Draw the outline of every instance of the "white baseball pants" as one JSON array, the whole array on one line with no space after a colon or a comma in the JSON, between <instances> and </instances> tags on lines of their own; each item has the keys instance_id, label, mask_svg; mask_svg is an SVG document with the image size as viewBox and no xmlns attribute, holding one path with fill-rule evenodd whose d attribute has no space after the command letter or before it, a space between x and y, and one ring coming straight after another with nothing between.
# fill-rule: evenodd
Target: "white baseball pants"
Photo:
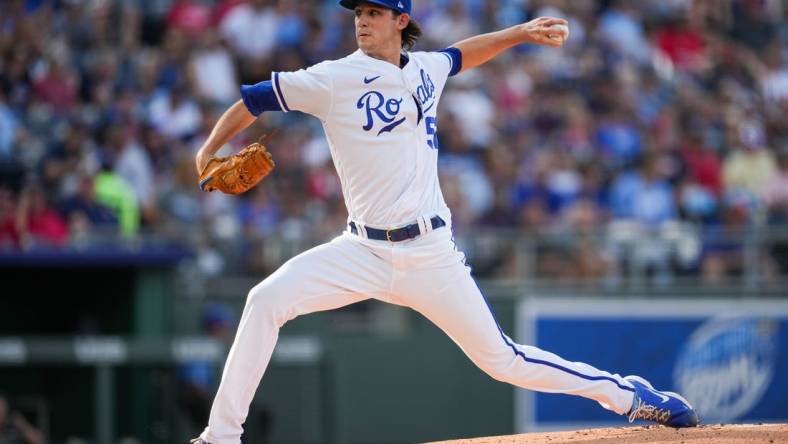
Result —
<instances>
[{"instance_id":1,"label":"white baseball pants","mask_svg":"<svg viewBox=\"0 0 788 444\"><path fill-rule=\"evenodd\" d=\"M229 353L211 412L208 426L200 437L211 444L239 444L249 406L274 350L280 328L288 321L300 315L337 308L370 298L412 308L426 317L445 332L476 365L495 379L535 391L578 395L598 401L605 408L623 415L630 410L633 400L633 386L618 375L599 370L585 363L567 361L554 354L532 347L517 344L502 332L464 262L464 254L456 250L450 229L443 227L406 241L394 243L366 239L347 232L329 242L294 257L249 292L234 342Z\"/></svg>"}]
</instances>

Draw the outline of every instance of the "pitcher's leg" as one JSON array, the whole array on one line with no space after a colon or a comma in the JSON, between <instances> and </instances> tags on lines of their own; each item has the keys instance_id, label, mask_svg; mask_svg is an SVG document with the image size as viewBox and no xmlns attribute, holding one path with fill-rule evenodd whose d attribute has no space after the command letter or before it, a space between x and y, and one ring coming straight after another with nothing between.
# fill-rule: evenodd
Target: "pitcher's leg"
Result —
<instances>
[{"instance_id":1,"label":"pitcher's leg","mask_svg":"<svg viewBox=\"0 0 788 444\"><path fill-rule=\"evenodd\" d=\"M476 365L494 378L524 388L541 392L573 394L596 400L604 407L617 413L626 414L632 406L634 390L631 384L620 376L597 369L585 363L568 361L554 354L535 347L517 344L504 334L497 323L485 299L464 264L449 267L408 273L409 281L398 288L397 295L403 303L417 310L444 331Z\"/></svg>"},{"instance_id":2,"label":"pitcher's leg","mask_svg":"<svg viewBox=\"0 0 788 444\"><path fill-rule=\"evenodd\" d=\"M333 309L376 296L380 288L387 288L389 274L374 257L369 256L356 243L336 241L319 246L292 259L270 276L250 290L234 341L225 364L220 384L212 406L208 426L200 437L211 444L238 444L243 431L242 426L248 413L249 406L273 352L281 325L299 315Z\"/></svg>"}]
</instances>

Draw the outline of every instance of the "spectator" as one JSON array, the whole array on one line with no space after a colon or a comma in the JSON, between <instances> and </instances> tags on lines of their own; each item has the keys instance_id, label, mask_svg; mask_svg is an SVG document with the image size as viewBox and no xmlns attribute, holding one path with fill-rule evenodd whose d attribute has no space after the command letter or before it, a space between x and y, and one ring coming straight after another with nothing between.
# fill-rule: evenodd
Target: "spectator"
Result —
<instances>
[{"instance_id":1,"label":"spectator","mask_svg":"<svg viewBox=\"0 0 788 444\"><path fill-rule=\"evenodd\" d=\"M511 194L508 189L503 189L499 188L495 190L495 195L493 205L478 220L479 225L494 227L499 227L503 228L516 227L518 222L517 214L513 206L513 200Z\"/></svg>"},{"instance_id":2,"label":"spectator","mask_svg":"<svg viewBox=\"0 0 788 444\"><path fill-rule=\"evenodd\" d=\"M19 234L20 243L23 249L57 247L64 246L68 238L68 232L66 223L62 216L52 207L48 201L41 184L35 181L31 181L21 190L17 212L16 228Z\"/></svg>"},{"instance_id":3,"label":"spectator","mask_svg":"<svg viewBox=\"0 0 788 444\"><path fill-rule=\"evenodd\" d=\"M64 200L59 207L60 213L64 215L70 232L70 238L73 244L85 244L95 240L94 236L102 234L112 234L113 230L117 232L118 220L109 208L99 203L96 197L96 190L94 177L90 175L83 175L80 179L79 189L76 194Z\"/></svg>"},{"instance_id":4,"label":"spectator","mask_svg":"<svg viewBox=\"0 0 788 444\"><path fill-rule=\"evenodd\" d=\"M13 192L10 188L0 185L0 251L18 249L20 244L19 235L16 224L17 215L15 197Z\"/></svg>"},{"instance_id":5,"label":"spectator","mask_svg":"<svg viewBox=\"0 0 788 444\"><path fill-rule=\"evenodd\" d=\"M48 189L56 190L60 198L70 196L78 191L80 176L84 174L94 174L99 168L96 147L91 138L89 128L81 122L74 122L69 126L64 141L53 144L42 160L42 179Z\"/></svg>"},{"instance_id":6,"label":"spectator","mask_svg":"<svg viewBox=\"0 0 788 444\"><path fill-rule=\"evenodd\" d=\"M461 155L447 154L440 159L440 167L446 175L451 175L457 178L461 198L465 201L471 216L475 219L486 212L492 203L493 192L489 177L485 174L482 166L474 156L468 155Z\"/></svg>"},{"instance_id":7,"label":"spectator","mask_svg":"<svg viewBox=\"0 0 788 444\"><path fill-rule=\"evenodd\" d=\"M641 153L642 145L641 136L635 122L627 115L623 109L616 108L603 114L597 126L595 138L601 154L611 166L620 167L629 164L637 159Z\"/></svg>"},{"instance_id":8,"label":"spectator","mask_svg":"<svg viewBox=\"0 0 788 444\"><path fill-rule=\"evenodd\" d=\"M674 16L660 29L656 33L655 37L659 50L668 56L676 68L683 71L699 72L710 67L706 52L706 45L703 38L702 30L698 29L690 22L689 7L684 11L680 11Z\"/></svg>"},{"instance_id":9,"label":"spectator","mask_svg":"<svg viewBox=\"0 0 788 444\"><path fill-rule=\"evenodd\" d=\"M765 135L762 127L757 121L742 122L739 128L740 145L726 157L723 166L723 175L726 188L730 191L739 191L748 193L753 199L762 194L765 185L771 178L775 170L775 164L772 152L765 147Z\"/></svg>"},{"instance_id":10,"label":"spectator","mask_svg":"<svg viewBox=\"0 0 788 444\"><path fill-rule=\"evenodd\" d=\"M126 181L113 171L111 160L105 156L102 160L101 169L95 179L95 192L97 202L105 206L111 210L114 217L118 220L121 234L126 237L133 237L138 233L140 221L139 209L137 203L137 199L133 189Z\"/></svg>"},{"instance_id":11,"label":"spectator","mask_svg":"<svg viewBox=\"0 0 788 444\"><path fill-rule=\"evenodd\" d=\"M772 40L777 31L775 20L779 15L775 9L779 8L779 2L758 1L750 0L744 0L731 3L732 11L736 18L733 23L730 36L742 42L751 48L756 49L764 47Z\"/></svg>"},{"instance_id":12,"label":"spectator","mask_svg":"<svg viewBox=\"0 0 788 444\"><path fill-rule=\"evenodd\" d=\"M46 63L46 71L37 78L34 79L33 87L36 94L42 99L50 105L55 113L62 116L67 115L76 104L79 80L77 75L66 61L58 58L51 58Z\"/></svg>"},{"instance_id":13,"label":"spectator","mask_svg":"<svg viewBox=\"0 0 788 444\"><path fill-rule=\"evenodd\" d=\"M445 9L434 9L432 14L427 17L424 22L425 37L433 41L437 45L442 47L461 40L467 36L474 35L478 33L477 23L470 18L466 10L466 2L462 0L450 0Z\"/></svg>"},{"instance_id":14,"label":"spectator","mask_svg":"<svg viewBox=\"0 0 788 444\"><path fill-rule=\"evenodd\" d=\"M650 52L643 28L643 21L640 15L640 10L632 2L625 0L616 0L610 3L610 8L603 13L599 20L599 33L602 41L623 55L637 60L644 61L650 57Z\"/></svg>"},{"instance_id":15,"label":"spectator","mask_svg":"<svg viewBox=\"0 0 788 444\"><path fill-rule=\"evenodd\" d=\"M155 187L153 167L151 160L147 152L136 139L135 128L131 127L123 128L114 125L107 129L104 148L113 159L115 173L127 183L134 192L137 205L140 210L143 222L155 222L158 209L156 205Z\"/></svg>"},{"instance_id":16,"label":"spectator","mask_svg":"<svg viewBox=\"0 0 788 444\"><path fill-rule=\"evenodd\" d=\"M762 198L767 210L769 217L769 221L774 224L788 226L788 150L784 149L777 155L777 168L776 172L766 183L763 190Z\"/></svg>"},{"instance_id":17,"label":"spectator","mask_svg":"<svg viewBox=\"0 0 788 444\"><path fill-rule=\"evenodd\" d=\"M7 444L44 444L44 437L40 430L30 424L21 413L10 410L8 402L4 396L0 393L0 443Z\"/></svg>"},{"instance_id":18,"label":"spectator","mask_svg":"<svg viewBox=\"0 0 788 444\"><path fill-rule=\"evenodd\" d=\"M0 88L0 160L11 157L13 143L16 136L16 129L18 125L17 119L14 115L11 109L6 102L5 94L2 88Z\"/></svg>"},{"instance_id":19,"label":"spectator","mask_svg":"<svg viewBox=\"0 0 788 444\"><path fill-rule=\"evenodd\" d=\"M194 80L197 97L221 107L229 106L233 102L238 99L238 78L235 65L230 52L224 45L218 33L213 30L208 30L197 36L199 48L192 54L190 62L191 75Z\"/></svg>"},{"instance_id":20,"label":"spectator","mask_svg":"<svg viewBox=\"0 0 788 444\"><path fill-rule=\"evenodd\" d=\"M761 92L766 100L775 104L785 103L788 99L788 59L783 54L784 50L783 46L778 39L774 39L767 47L763 49L763 56L760 61L757 56L751 59L759 80Z\"/></svg>"},{"instance_id":21,"label":"spectator","mask_svg":"<svg viewBox=\"0 0 788 444\"><path fill-rule=\"evenodd\" d=\"M539 234L541 230L549 225L549 216L546 203L539 196L531 199L528 199L520 209L519 220L521 230L530 234Z\"/></svg>"},{"instance_id":22,"label":"spectator","mask_svg":"<svg viewBox=\"0 0 788 444\"><path fill-rule=\"evenodd\" d=\"M305 24L303 9L309 7L305 3L299 2L292 2L284 0L277 1L277 14L280 18L277 36L277 42L280 47L297 48L302 43L306 33L306 22Z\"/></svg>"},{"instance_id":23,"label":"spectator","mask_svg":"<svg viewBox=\"0 0 788 444\"><path fill-rule=\"evenodd\" d=\"M720 196L723 192L722 169L721 163L718 155L705 144L700 134L689 129L684 138L680 151L680 156L685 166L687 177L709 192L716 196Z\"/></svg>"},{"instance_id":24,"label":"spectator","mask_svg":"<svg viewBox=\"0 0 788 444\"><path fill-rule=\"evenodd\" d=\"M182 32L191 38L197 38L204 32L208 31L212 21L212 13L211 6L206 0L175 0L167 16L167 25L170 30L174 30Z\"/></svg>"},{"instance_id":25,"label":"spectator","mask_svg":"<svg viewBox=\"0 0 788 444\"><path fill-rule=\"evenodd\" d=\"M646 152L641 159L638 170L620 176L612 186L611 197L614 219L608 227L608 248L617 263L616 270L622 270L623 264L629 265L630 271L636 274L654 273L655 284L665 285L669 283L671 278L671 245L664 235L664 230L676 216L676 206L670 184L664 178L664 172L660 170L659 156L653 152Z\"/></svg>"},{"instance_id":26,"label":"spectator","mask_svg":"<svg viewBox=\"0 0 788 444\"><path fill-rule=\"evenodd\" d=\"M788 150L783 150L778 154L777 161L777 172L773 177L766 185L764 190L763 199L766 206L768 221L771 226L777 229L777 239L775 239L770 251L775 267L782 274L788 273L788 229L788 194Z\"/></svg>"},{"instance_id":27,"label":"spectator","mask_svg":"<svg viewBox=\"0 0 788 444\"><path fill-rule=\"evenodd\" d=\"M162 181L161 196L162 201L160 205L163 210L163 222L169 222L179 225L195 225L201 223L201 209L199 197L193 186L198 179L193 163L193 157L190 152L183 150L178 155L172 174Z\"/></svg>"},{"instance_id":28,"label":"spectator","mask_svg":"<svg viewBox=\"0 0 788 444\"><path fill-rule=\"evenodd\" d=\"M463 84L448 92L445 96L445 103L449 104L448 110L457 121L458 129L466 141L473 146L482 147L488 145L493 140L493 130L495 115L495 105L489 97L478 88L471 85L484 80L478 77L472 77L475 73L469 73Z\"/></svg>"},{"instance_id":29,"label":"spectator","mask_svg":"<svg viewBox=\"0 0 788 444\"><path fill-rule=\"evenodd\" d=\"M188 94L187 86L184 81L178 81L174 88L170 91L162 89L155 94L149 104L148 117L150 124L160 132L171 138L186 139L194 135L199 129L201 118L201 113L198 105Z\"/></svg>"},{"instance_id":30,"label":"spectator","mask_svg":"<svg viewBox=\"0 0 788 444\"><path fill-rule=\"evenodd\" d=\"M621 219L631 219L651 227L656 227L663 223L674 219L676 215L676 207L670 184L664 178L664 174L660 169L659 159L655 153L648 152L643 156L640 168L636 171L620 176L613 185L611 200L613 207L614 216Z\"/></svg>"},{"instance_id":31,"label":"spectator","mask_svg":"<svg viewBox=\"0 0 788 444\"><path fill-rule=\"evenodd\" d=\"M280 19L273 4L273 0L250 0L234 7L225 15L219 24L219 28L224 38L233 49L240 60L244 60L246 64L251 64L268 58L276 47L279 28Z\"/></svg>"},{"instance_id":32,"label":"spectator","mask_svg":"<svg viewBox=\"0 0 788 444\"><path fill-rule=\"evenodd\" d=\"M582 179L579 169L575 163L573 158L564 152L556 151L552 155L550 170L547 174L545 184L545 189L548 195L548 202L551 213L557 214L566 208L572 206L579 197L582 187Z\"/></svg>"},{"instance_id":33,"label":"spectator","mask_svg":"<svg viewBox=\"0 0 788 444\"><path fill-rule=\"evenodd\" d=\"M599 208L595 201L584 199L577 202L572 208L567 211L565 217L569 230L578 234L577 239L572 239L569 247L571 262L574 269L572 274L575 278L588 280L593 279L600 279L607 275L612 266L611 258L606 255L598 234L598 228L601 224L602 220Z\"/></svg>"},{"instance_id":34,"label":"spectator","mask_svg":"<svg viewBox=\"0 0 788 444\"><path fill-rule=\"evenodd\" d=\"M281 216L281 207L276 197L276 193L267 187L257 187L251 191L251 194L248 199L244 200L240 208L241 220L245 229L246 238L259 239L271 234L275 231L276 225L279 221Z\"/></svg>"},{"instance_id":35,"label":"spectator","mask_svg":"<svg viewBox=\"0 0 788 444\"><path fill-rule=\"evenodd\" d=\"M701 262L701 277L706 284L724 284L726 280L732 276L741 275L744 270L744 236L750 221L750 211L748 199L741 199L731 195L723 203L722 213L719 223L712 226L705 232Z\"/></svg>"}]
</instances>

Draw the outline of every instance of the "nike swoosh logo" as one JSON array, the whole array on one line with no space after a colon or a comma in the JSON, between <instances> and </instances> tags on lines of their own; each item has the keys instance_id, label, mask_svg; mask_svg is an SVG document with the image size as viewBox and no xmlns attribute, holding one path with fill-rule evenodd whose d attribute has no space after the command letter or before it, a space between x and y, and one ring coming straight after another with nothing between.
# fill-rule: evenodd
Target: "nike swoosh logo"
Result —
<instances>
[{"instance_id":1,"label":"nike swoosh logo","mask_svg":"<svg viewBox=\"0 0 788 444\"><path fill-rule=\"evenodd\" d=\"M365 84L368 84L374 81L380 77L382 77L379 75L371 78L367 78L365 75L364 80L363 78Z\"/></svg>"},{"instance_id":2,"label":"nike swoosh logo","mask_svg":"<svg viewBox=\"0 0 788 444\"><path fill-rule=\"evenodd\" d=\"M665 403L669 401L669 397L660 393L655 391L654 393L662 399L662 403Z\"/></svg>"}]
</instances>

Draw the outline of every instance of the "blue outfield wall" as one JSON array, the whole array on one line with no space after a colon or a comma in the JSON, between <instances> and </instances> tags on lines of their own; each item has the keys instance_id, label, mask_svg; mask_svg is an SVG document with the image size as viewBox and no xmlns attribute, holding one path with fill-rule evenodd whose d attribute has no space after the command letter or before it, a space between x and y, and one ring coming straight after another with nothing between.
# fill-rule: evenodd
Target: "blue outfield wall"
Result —
<instances>
[{"instance_id":1,"label":"blue outfield wall","mask_svg":"<svg viewBox=\"0 0 788 444\"><path fill-rule=\"evenodd\" d=\"M523 343L531 343L571 361L582 361L604 370L622 375L636 374L648 379L656 388L679 392L695 406L703 423L788 422L788 382L784 377L788 372L788 302L753 300L611 300L543 299L533 298L520 305L517 316L517 338ZM515 427L518 431L553 430L623 424L623 417L602 409L595 401L564 395L544 394L515 390Z\"/></svg>"}]
</instances>

